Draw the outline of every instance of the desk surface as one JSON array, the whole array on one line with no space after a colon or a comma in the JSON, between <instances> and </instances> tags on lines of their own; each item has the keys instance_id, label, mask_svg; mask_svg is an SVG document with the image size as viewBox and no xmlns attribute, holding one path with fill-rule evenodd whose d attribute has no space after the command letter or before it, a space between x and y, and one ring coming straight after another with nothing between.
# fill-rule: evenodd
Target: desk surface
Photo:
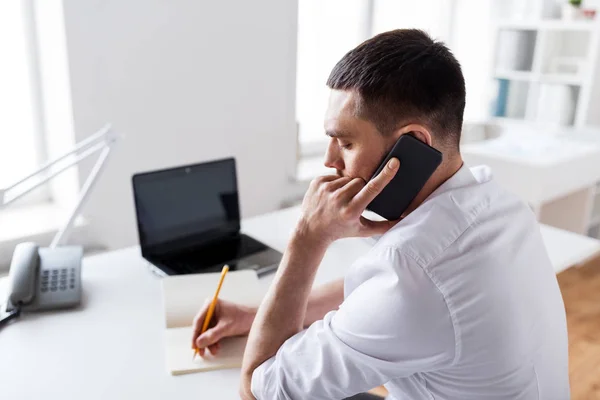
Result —
<instances>
[{"instance_id":1,"label":"desk surface","mask_svg":"<svg viewBox=\"0 0 600 400\"><path fill-rule=\"evenodd\" d=\"M27 314L0 331L0 398L13 400L24 399L66 400L73 399L142 399L146 400L172 398L189 399L238 399L239 370L232 369L173 377L166 371L164 341L164 319L159 278L151 272L136 247L85 258L82 274L84 292L83 305L79 310ZM298 213L296 208L245 220L241 228L247 233L283 252ZM331 246L317 276L317 282L321 283L340 277L355 259L371 247L366 241L359 239L345 239ZM262 280L266 288L272 279L272 275Z\"/></svg>"},{"instance_id":2,"label":"desk surface","mask_svg":"<svg viewBox=\"0 0 600 400\"><path fill-rule=\"evenodd\" d=\"M515 134L504 134L497 138L470 143L461 146L461 151L469 153L477 153L500 159L508 160L528 166L540 167L565 164L586 156L596 157L600 156L600 147L594 143L588 142L584 143L580 140L573 140L568 136L554 136L535 134L527 134L522 132Z\"/></svg>"},{"instance_id":3,"label":"desk surface","mask_svg":"<svg viewBox=\"0 0 600 400\"><path fill-rule=\"evenodd\" d=\"M79 310L28 314L0 331L0 398L15 400L24 399L66 400L73 399L143 399L148 400L169 398L238 399L239 370L233 369L174 377L169 375L165 365L164 342L164 321L159 277L153 274L140 256L138 247L134 247L85 258L82 275L84 291L83 305ZM242 224L242 230L279 250L284 249L298 214L298 208L293 208L246 220ZM345 239L332 244L317 275L317 282L322 283L342 276L354 260L370 248L370 243L361 239ZM543 236L550 242L551 257L557 267L589 257L600 249L597 241L580 240L580 236L551 229ZM260 280L267 287L273 276ZM567 254L569 248L577 248L574 252Z\"/></svg>"},{"instance_id":4,"label":"desk surface","mask_svg":"<svg viewBox=\"0 0 600 400\"><path fill-rule=\"evenodd\" d=\"M582 189L595 186L600 180L600 146L594 143L571 139L567 136L551 137L541 134L506 134L494 139L465 144L460 150L466 163L472 166L483 164L490 166L497 181L529 203L537 206L560 198Z\"/></svg>"}]
</instances>

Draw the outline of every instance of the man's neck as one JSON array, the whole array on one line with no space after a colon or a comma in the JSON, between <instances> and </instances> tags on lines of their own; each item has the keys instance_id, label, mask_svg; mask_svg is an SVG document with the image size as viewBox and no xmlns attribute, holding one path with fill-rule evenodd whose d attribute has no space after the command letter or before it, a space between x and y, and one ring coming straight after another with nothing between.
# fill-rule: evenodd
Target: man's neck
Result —
<instances>
[{"instance_id":1,"label":"man's neck","mask_svg":"<svg viewBox=\"0 0 600 400\"><path fill-rule=\"evenodd\" d=\"M441 165L432 175L425 184L424 186L411 203L401 217L404 218L418 207L440 186L455 174L462 167L463 163L462 157L459 154Z\"/></svg>"}]
</instances>

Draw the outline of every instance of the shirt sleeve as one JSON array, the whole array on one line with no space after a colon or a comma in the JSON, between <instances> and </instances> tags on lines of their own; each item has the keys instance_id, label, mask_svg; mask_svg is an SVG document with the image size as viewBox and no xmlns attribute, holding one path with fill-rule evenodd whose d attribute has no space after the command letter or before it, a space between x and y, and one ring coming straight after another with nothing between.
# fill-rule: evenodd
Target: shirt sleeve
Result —
<instances>
[{"instance_id":1,"label":"shirt sleeve","mask_svg":"<svg viewBox=\"0 0 600 400\"><path fill-rule=\"evenodd\" d=\"M410 258L403 255L393 248L385 248L370 253L354 265L351 274L359 274L364 279L346 298L339 310L330 312L321 320L288 339L273 357L265 362L254 371L251 384L251 391L257 399L339 399L372 389L393 379L409 376L415 373L431 371L451 365L454 359L456 343L451 315L442 295L425 271Z\"/></svg>"}]
</instances>

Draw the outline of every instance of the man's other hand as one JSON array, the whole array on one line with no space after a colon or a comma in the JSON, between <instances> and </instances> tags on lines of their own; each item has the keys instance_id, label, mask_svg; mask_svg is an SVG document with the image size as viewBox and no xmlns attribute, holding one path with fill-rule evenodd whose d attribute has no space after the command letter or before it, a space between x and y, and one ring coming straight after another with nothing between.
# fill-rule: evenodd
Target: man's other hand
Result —
<instances>
[{"instance_id":1,"label":"man's other hand","mask_svg":"<svg viewBox=\"0 0 600 400\"><path fill-rule=\"evenodd\" d=\"M330 243L337 239L348 237L365 237L384 233L395 225L398 221L372 221L365 218L361 215L369 204L385 187L392 180L399 168L399 160L393 157L388 162L385 168L373 179L367 182L360 178L355 178L332 176L319 177L312 181L302 203L302 215L297 227L298 233L305 234L315 240Z\"/></svg>"},{"instance_id":2,"label":"man's other hand","mask_svg":"<svg viewBox=\"0 0 600 400\"><path fill-rule=\"evenodd\" d=\"M198 347L200 356L204 356L207 347L212 354L215 355L219 352L219 341L225 337L247 335L249 331L256 314L256 309L240 305L223 300L218 299L209 327L203 334L200 334L211 300L208 298L196 316L193 321L193 334L191 340L192 349Z\"/></svg>"}]
</instances>

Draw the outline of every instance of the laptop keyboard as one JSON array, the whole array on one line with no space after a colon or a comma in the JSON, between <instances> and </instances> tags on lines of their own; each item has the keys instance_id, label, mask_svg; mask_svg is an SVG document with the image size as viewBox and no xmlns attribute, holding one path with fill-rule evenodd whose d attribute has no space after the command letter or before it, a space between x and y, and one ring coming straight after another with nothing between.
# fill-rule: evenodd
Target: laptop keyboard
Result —
<instances>
[{"instance_id":1,"label":"laptop keyboard","mask_svg":"<svg viewBox=\"0 0 600 400\"><path fill-rule=\"evenodd\" d=\"M219 272L224 263L230 263L230 268L235 269L235 263L231 262L245 256L267 249L265 245L249 237L245 236L202 248L173 260L168 260L168 265L174 269L184 273L193 273L206 271L214 269Z\"/></svg>"},{"instance_id":2,"label":"laptop keyboard","mask_svg":"<svg viewBox=\"0 0 600 400\"><path fill-rule=\"evenodd\" d=\"M176 270L183 272L184 273L192 273L197 272L198 268L195 264L191 263L183 262L175 262L171 263L168 264L172 265Z\"/></svg>"}]
</instances>

